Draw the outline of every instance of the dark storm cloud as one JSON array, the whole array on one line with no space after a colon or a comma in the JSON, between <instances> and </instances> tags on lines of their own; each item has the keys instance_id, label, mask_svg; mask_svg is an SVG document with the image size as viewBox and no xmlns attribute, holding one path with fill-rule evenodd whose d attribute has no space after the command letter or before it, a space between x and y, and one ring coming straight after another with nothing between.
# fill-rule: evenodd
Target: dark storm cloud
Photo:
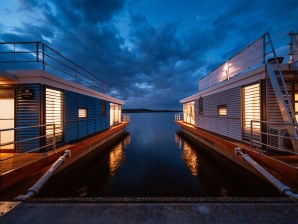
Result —
<instances>
[{"instance_id":1,"label":"dark storm cloud","mask_svg":"<svg viewBox=\"0 0 298 224\"><path fill-rule=\"evenodd\" d=\"M209 14L198 9L198 20L192 19L187 15L185 20L174 19L154 25L148 21L149 14L160 13L158 18L162 18L162 13L158 11L159 7L154 11L146 12L145 8L136 10L134 1L116 0L63 0L44 1L34 0L17 0L20 4L17 10L20 16L24 16L22 22L0 35L0 39L7 41L24 41L41 40L62 53L69 58L107 82L111 94L126 101L126 107L163 108L179 108L178 100L194 93L197 89L197 83L199 78L218 65L265 32L270 28L270 20L277 24L279 19L284 19L283 24L289 28L297 23L297 10L291 10L290 4L294 1L287 0L287 5L276 1L274 4L283 10L272 9L273 4L265 4L261 1L206 1L206 9L211 10ZM35 21L25 18L25 14L35 17ZM167 12L167 18L169 18L171 12ZM171 10L175 8L173 3ZM167 4L171 4L170 0ZM279 25L274 29L278 29Z\"/></svg>"}]
</instances>

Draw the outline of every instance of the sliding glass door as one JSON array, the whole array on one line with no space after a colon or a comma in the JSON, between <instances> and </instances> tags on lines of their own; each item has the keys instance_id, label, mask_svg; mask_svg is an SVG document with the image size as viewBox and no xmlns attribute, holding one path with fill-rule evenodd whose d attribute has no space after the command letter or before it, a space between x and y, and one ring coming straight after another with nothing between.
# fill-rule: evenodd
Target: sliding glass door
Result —
<instances>
[{"instance_id":1,"label":"sliding glass door","mask_svg":"<svg viewBox=\"0 0 298 224\"><path fill-rule=\"evenodd\" d=\"M0 133L0 150L14 150L14 146L13 141L14 143L15 134L14 130L11 130L3 131L3 129L11 129L15 127L15 92L14 88L8 87L10 88L6 88L0 87L0 130L2 130Z\"/></svg>"}]
</instances>

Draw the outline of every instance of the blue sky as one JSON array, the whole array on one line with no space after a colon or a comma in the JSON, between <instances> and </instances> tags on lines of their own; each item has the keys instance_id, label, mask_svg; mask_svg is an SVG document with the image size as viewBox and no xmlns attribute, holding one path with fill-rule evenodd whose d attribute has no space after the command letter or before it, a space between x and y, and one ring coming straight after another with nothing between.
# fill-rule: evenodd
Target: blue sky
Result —
<instances>
[{"instance_id":1,"label":"blue sky","mask_svg":"<svg viewBox=\"0 0 298 224\"><path fill-rule=\"evenodd\" d=\"M181 108L179 100L196 92L198 88L198 79L219 65L266 32L270 32L275 47L279 55L286 56L287 45L289 41L288 32L293 31L298 32L298 3L294 0L241 0L134 0L17 0L2 0L0 7L0 41L42 41L65 55L99 77L107 83L109 94L126 101L124 108L177 109Z\"/></svg>"}]
</instances>

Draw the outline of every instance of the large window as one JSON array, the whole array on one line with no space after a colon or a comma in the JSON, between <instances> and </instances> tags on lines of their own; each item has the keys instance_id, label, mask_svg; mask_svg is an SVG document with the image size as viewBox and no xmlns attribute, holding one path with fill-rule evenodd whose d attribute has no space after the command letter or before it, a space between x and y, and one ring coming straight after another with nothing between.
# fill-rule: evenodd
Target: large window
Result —
<instances>
[{"instance_id":1,"label":"large window","mask_svg":"<svg viewBox=\"0 0 298 224\"><path fill-rule=\"evenodd\" d=\"M193 124L195 123L195 119L194 106L195 103L193 102L189 102L184 104L183 105L183 114L184 122L188 123Z\"/></svg>"},{"instance_id":2,"label":"large window","mask_svg":"<svg viewBox=\"0 0 298 224\"><path fill-rule=\"evenodd\" d=\"M0 129L7 129L14 128L15 122L15 99L14 101L15 96L14 89L12 88L4 88L0 90ZM0 146L0 149L14 149L14 144L9 144L7 143L14 142L14 130L10 130L8 131L1 131L0 134L0 144L3 144L3 146Z\"/></svg>"},{"instance_id":3,"label":"large window","mask_svg":"<svg viewBox=\"0 0 298 224\"><path fill-rule=\"evenodd\" d=\"M112 103L110 103L110 126L112 126L120 123L121 121L121 105Z\"/></svg>"},{"instance_id":4,"label":"large window","mask_svg":"<svg viewBox=\"0 0 298 224\"><path fill-rule=\"evenodd\" d=\"M47 138L51 138L54 134L54 129L55 131L55 135L56 137L64 135L63 134L63 95L62 91L46 88L46 123L47 127L46 128L46 132ZM54 128L55 125L55 130Z\"/></svg>"},{"instance_id":5,"label":"large window","mask_svg":"<svg viewBox=\"0 0 298 224\"><path fill-rule=\"evenodd\" d=\"M258 122L253 122L253 124L251 127L251 121L260 121L261 117L261 109L260 104L261 106L260 97L260 85L259 83L243 87L242 90L242 119L243 131L247 133L250 133L252 127L252 129L254 134L256 134L260 132L260 123Z\"/></svg>"}]
</instances>

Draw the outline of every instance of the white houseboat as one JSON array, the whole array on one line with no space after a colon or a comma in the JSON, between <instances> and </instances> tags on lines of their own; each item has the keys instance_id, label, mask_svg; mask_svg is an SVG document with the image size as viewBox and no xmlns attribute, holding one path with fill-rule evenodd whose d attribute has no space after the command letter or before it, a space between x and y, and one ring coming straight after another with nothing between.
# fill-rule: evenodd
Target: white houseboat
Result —
<instances>
[{"instance_id":1,"label":"white houseboat","mask_svg":"<svg viewBox=\"0 0 298 224\"><path fill-rule=\"evenodd\" d=\"M183 104L183 116L176 118L177 123L185 134L202 142L213 150L255 173L263 177L257 169L243 160L243 154L248 155L272 175L296 190L298 189L298 136L297 132L298 106L298 45L296 33L290 32L290 40L289 61L285 62L282 57L277 56L270 37L269 32L263 35L237 54L199 80L199 91L195 94L179 101Z\"/></svg>"},{"instance_id":2,"label":"white houseboat","mask_svg":"<svg viewBox=\"0 0 298 224\"><path fill-rule=\"evenodd\" d=\"M56 150L60 147L81 142L100 133L106 132L105 136L101 134L96 141L103 141L124 131L127 122L122 122L121 108L124 101L117 99L106 94L106 87L103 81L77 64L62 55L62 54L41 42L1 42L0 47L0 138L1 177L6 186L17 181L10 181L4 175L12 172L5 170L5 164L9 157L15 158L21 154L30 152L43 153ZM20 164L27 165L22 161L17 162L13 158L10 163L12 169L17 170L14 164ZM85 152L81 155L88 153L91 146L95 149L98 145L93 142L88 145L88 150L76 150ZM30 166L41 170L43 166ZM43 165L49 165L46 160ZM50 160L57 158L58 154Z\"/></svg>"}]
</instances>

